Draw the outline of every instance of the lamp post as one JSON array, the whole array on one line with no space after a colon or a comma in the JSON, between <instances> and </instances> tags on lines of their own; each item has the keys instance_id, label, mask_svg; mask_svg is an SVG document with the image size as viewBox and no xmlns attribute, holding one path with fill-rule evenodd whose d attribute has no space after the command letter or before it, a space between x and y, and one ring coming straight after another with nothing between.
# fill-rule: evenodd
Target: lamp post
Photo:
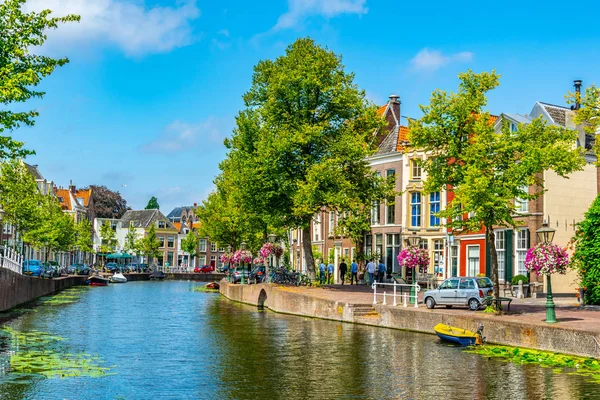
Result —
<instances>
[{"instance_id":1,"label":"lamp post","mask_svg":"<svg viewBox=\"0 0 600 400\"><path fill-rule=\"evenodd\" d=\"M555 311L555 304L553 300L552 290L551 283L551 275L550 272L547 276L547 290L546 313L546 323L557 323ZM549 227L548 223L544 222L541 229L536 230L536 234L539 242L546 244L551 243L554 237L555 233L555 229Z\"/></svg>"},{"instance_id":2,"label":"lamp post","mask_svg":"<svg viewBox=\"0 0 600 400\"><path fill-rule=\"evenodd\" d=\"M229 283L231 280L231 255L232 247L233 246L229 245L227 247L227 252L229 256L228 267L227 271L228 279Z\"/></svg>"},{"instance_id":3,"label":"lamp post","mask_svg":"<svg viewBox=\"0 0 600 400\"><path fill-rule=\"evenodd\" d=\"M241 284L243 285L245 284L244 275L244 270L243 265L242 265L241 276ZM240 245L240 249L243 250L247 249L246 248L246 242L242 241ZM245 263L242 260L242 264Z\"/></svg>"},{"instance_id":4,"label":"lamp post","mask_svg":"<svg viewBox=\"0 0 600 400\"><path fill-rule=\"evenodd\" d=\"M411 235L409 236L408 241L410 246L415 247L419 246L421 240L416 231L413 231ZM416 300L415 296L416 296L415 288L413 284L410 289L410 304L414 304ZM416 272L411 271L411 282L414 283L416 275Z\"/></svg>"}]
</instances>

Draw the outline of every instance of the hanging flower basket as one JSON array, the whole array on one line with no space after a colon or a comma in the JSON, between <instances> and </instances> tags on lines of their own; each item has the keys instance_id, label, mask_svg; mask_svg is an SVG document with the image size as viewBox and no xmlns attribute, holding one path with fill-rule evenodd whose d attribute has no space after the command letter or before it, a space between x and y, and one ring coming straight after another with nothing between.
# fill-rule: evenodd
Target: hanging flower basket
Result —
<instances>
[{"instance_id":1,"label":"hanging flower basket","mask_svg":"<svg viewBox=\"0 0 600 400\"><path fill-rule=\"evenodd\" d=\"M264 264L264 258L260 256L259 256L255 258L254 257L253 264L257 265L261 265Z\"/></svg>"},{"instance_id":2,"label":"hanging flower basket","mask_svg":"<svg viewBox=\"0 0 600 400\"><path fill-rule=\"evenodd\" d=\"M252 254L250 251L246 250L237 250L233 255L231 260L232 262L237 264L241 262L244 263L251 263L252 261Z\"/></svg>"},{"instance_id":3,"label":"hanging flower basket","mask_svg":"<svg viewBox=\"0 0 600 400\"><path fill-rule=\"evenodd\" d=\"M526 255L525 266L529 272L534 272L538 275L549 275L554 273L565 274L569 265L569 257L566 250L553 243L546 244L541 243L529 249Z\"/></svg>"},{"instance_id":4,"label":"hanging flower basket","mask_svg":"<svg viewBox=\"0 0 600 400\"><path fill-rule=\"evenodd\" d=\"M428 252L425 250L415 246L411 246L403 249L398 255L397 258L400 266L410 269L425 269L429 266L430 260Z\"/></svg>"},{"instance_id":5,"label":"hanging flower basket","mask_svg":"<svg viewBox=\"0 0 600 400\"><path fill-rule=\"evenodd\" d=\"M232 258L232 254L230 253L223 253L220 258L222 264L228 264L230 263Z\"/></svg>"},{"instance_id":6,"label":"hanging flower basket","mask_svg":"<svg viewBox=\"0 0 600 400\"><path fill-rule=\"evenodd\" d=\"M280 245L269 242L265 243L265 245L264 243L259 252L262 257L266 258L273 254L278 258L283 254L283 249Z\"/></svg>"}]
</instances>

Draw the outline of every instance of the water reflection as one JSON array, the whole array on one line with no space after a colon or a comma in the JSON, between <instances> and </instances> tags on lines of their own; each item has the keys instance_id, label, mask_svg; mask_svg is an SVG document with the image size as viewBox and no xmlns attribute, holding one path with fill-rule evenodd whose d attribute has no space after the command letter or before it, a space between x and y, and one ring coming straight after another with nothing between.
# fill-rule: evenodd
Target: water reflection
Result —
<instances>
[{"instance_id":1,"label":"water reflection","mask_svg":"<svg viewBox=\"0 0 600 400\"><path fill-rule=\"evenodd\" d=\"M0 377L0 399L92 399L103 398L146 399L153 397L163 399L353 399L437 398L446 399L561 399L600 398L600 386L581 377L555 373L551 370L532 365L520 366L494 359L489 360L440 343L435 336L361 326L278 314L231 302L216 295L190 291L195 282L132 282L124 285L88 291L77 303L57 307L41 306L36 313L27 313L10 322L13 329L46 331L67 338L71 349L99 355L115 368L116 375L102 378L55 379L34 381L19 385L5 382L10 376Z\"/></svg>"}]
</instances>

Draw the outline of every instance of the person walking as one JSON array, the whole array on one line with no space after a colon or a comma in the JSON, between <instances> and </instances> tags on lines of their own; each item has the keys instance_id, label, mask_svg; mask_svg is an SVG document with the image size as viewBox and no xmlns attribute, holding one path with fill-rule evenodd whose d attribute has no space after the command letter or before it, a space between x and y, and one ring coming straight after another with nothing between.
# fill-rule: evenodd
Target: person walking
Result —
<instances>
[{"instance_id":1,"label":"person walking","mask_svg":"<svg viewBox=\"0 0 600 400\"><path fill-rule=\"evenodd\" d=\"M372 259L370 260L366 267L366 270L369 275L369 281L371 286L373 285L374 279L374 274L376 270L376 266Z\"/></svg>"},{"instance_id":2,"label":"person walking","mask_svg":"<svg viewBox=\"0 0 600 400\"><path fill-rule=\"evenodd\" d=\"M347 272L347 264L346 264L344 259L342 259L342 261L339 266L340 274L341 285L344 285L345 277L345 276Z\"/></svg>"},{"instance_id":3,"label":"person walking","mask_svg":"<svg viewBox=\"0 0 600 400\"><path fill-rule=\"evenodd\" d=\"M323 284L325 283L326 266L322 261L319 267L320 274L319 279L320 279L320 283Z\"/></svg>"},{"instance_id":4,"label":"person walking","mask_svg":"<svg viewBox=\"0 0 600 400\"><path fill-rule=\"evenodd\" d=\"M351 264L351 285L353 285L353 283L356 279L356 283L358 286L358 276L357 278L358 270L358 265L356 262L356 260L354 260Z\"/></svg>"},{"instance_id":5,"label":"person walking","mask_svg":"<svg viewBox=\"0 0 600 400\"><path fill-rule=\"evenodd\" d=\"M333 263L330 262L328 265L327 282L327 284L332 284L334 279L334 267Z\"/></svg>"},{"instance_id":6,"label":"person walking","mask_svg":"<svg viewBox=\"0 0 600 400\"><path fill-rule=\"evenodd\" d=\"M377 277L378 282L383 283L385 278L386 268L385 264L384 264L381 260L378 266L378 279Z\"/></svg>"}]
</instances>

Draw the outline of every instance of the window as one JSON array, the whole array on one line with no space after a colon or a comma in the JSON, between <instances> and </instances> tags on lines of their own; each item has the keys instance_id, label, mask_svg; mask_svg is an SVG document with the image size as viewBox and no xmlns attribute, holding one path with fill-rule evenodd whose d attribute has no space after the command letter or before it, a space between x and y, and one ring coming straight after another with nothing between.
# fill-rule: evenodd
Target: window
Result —
<instances>
[{"instance_id":1,"label":"window","mask_svg":"<svg viewBox=\"0 0 600 400\"><path fill-rule=\"evenodd\" d=\"M397 257L400 250L400 234L386 234L386 266L388 271L396 272L399 270Z\"/></svg>"},{"instance_id":2,"label":"window","mask_svg":"<svg viewBox=\"0 0 600 400\"><path fill-rule=\"evenodd\" d=\"M164 236L157 236L157 238L160 243L160 247L164 247Z\"/></svg>"},{"instance_id":3,"label":"window","mask_svg":"<svg viewBox=\"0 0 600 400\"><path fill-rule=\"evenodd\" d=\"M446 281L441 285L440 284L440 289L458 289L459 281L459 279L450 279Z\"/></svg>"},{"instance_id":4,"label":"window","mask_svg":"<svg viewBox=\"0 0 600 400\"><path fill-rule=\"evenodd\" d=\"M393 202L388 204L387 205L387 224L394 224L395 222L395 203Z\"/></svg>"},{"instance_id":5,"label":"window","mask_svg":"<svg viewBox=\"0 0 600 400\"><path fill-rule=\"evenodd\" d=\"M412 192L411 195L411 226L416 227L421 227L421 192Z\"/></svg>"},{"instance_id":6,"label":"window","mask_svg":"<svg viewBox=\"0 0 600 400\"><path fill-rule=\"evenodd\" d=\"M335 212L331 211L329 213L329 223L328 230L329 236L333 236L334 235L335 221Z\"/></svg>"},{"instance_id":7,"label":"window","mask_svg":"<svg viewBox=\"0 0 600 400\"><path fill-rule=\"evenodd\" d=\"M215 268L216 268L216 263L217 257L214 255L212 255L210 259L210 265Z\"/></svg>"},{"instance_id":8,"label":"window","mask_svg":"<svg viewBox=\"0 0 600 400\"><path fill-rule=\"evenodd\" d=\"M167 239L167 247L169 248L173 248L174 246L174 236L168 236Z\"/></svg>"},{"instance_id":9,"label":"window","mask_svg":"<svg viewBox=\"0 0 600 400\"><path fill-rule=\"evenodd\" d=\"M158 221L158 228L160 229L164 229L165 227L165 221Z\"/></svg>"},{"instance_id":10,"label":"window","mask_svg":"<svg viewBox=\"0 0 600 400\"><path fill-rule=\"evenodd\" d=\"M173 252L168 252L167 261L169 264L169 266L173 266L173 256L174 256Z\"/></svg>"},{"instance_id":11,"label":"window","mask_svg":"<svg viewBox=\"0 0 600 400\"><path fill-rule=\"evenodd\" d=\"M217 243L215 242L211 242L210 246L211 252L216 252L217 248Z\"/></svg>"},{"instance_id":12,"label":"window","mask_svg":"<svg viewBox=\"0 0 600 400\"><path fill-rule=\"evenodd\" d=\"M77 203L81 206L83 207L84 205L84 199L80 197L76 198Z\"/></svg>"},{"instance_id":13,"label":"window","mask_svg":"<svg viewBox=\"0 0 600 400\"><path fill-rule=\"evenodd\" d=\"M112 222L111 223L111 227L113 231L116 231L117 225L118 224L114 221Z\"/></svg>"},{"instance_id":14,"label":"window","mask_svg":"<svg viewBox=\"0 0 600 400\"><path fill-rule=\"evenodd\" d=\"M526 199L516 198L515 201L515 211L518 213L526 213L529 211L528 206L528 200ZM524 186L520 188L520 190L526 193L528 193L529 187L528 186Z\"/></svg>"},{"instance_id":15,"label":"window","mask_svg":"<svg viewBox=\"0 0 600 400\"><path fill-rule=\"evenodd\" d=\"M451 276L457 276L458 274L458 246L454 245L450 248L451 259L450 260Z\"/></svg>"},{"instance_id":16,"label":"window","mask_svg":"<svg viewBox=\"0 0 600 400\"><path fill-rule=\"evenodd\" d=\"M529 245L529 230L525 229L517 230L516 241L516 250L517 270L517 274L527 275L527 270L525 266L525 261L526 255Z\"/></svg>"},{"instance_id":17,"label":"window","mask_svg":"<svg viewBox=\"0 0 600 400\"><path fill-rule=\"evenodd\" d=\"M440 207L441 203L440 196L440 192L435 192L430 194L429 204L430 208L430 227L436 227L440 225L440 218L435 215L440 212Z\"/></svg>"},{"instance_id":18,"label":"window","mask_svg":"<svg viewBox=\"0 0 600 400\"><path fill-rule=\"evenodd\" d=\"M223 247L219 247L218 250L219 253L223 253L224 252L224 248Z\"/></svg>"},{"instance_id":19,"label":"window","mask_svg":"<svg viewBox=\"0 0 600 400\"><path fill-rule=\"evenodd\" d=\"M320 233L321 229L321 215L319 212L313 219L313 240L316 241L320 241L321 239Z\"/></svg>"},{"instance_id":20,"label":"window","mask_svg":"<svg viewBox=\"0 0 600 400\"><path fill-rule=\"evenodd\" d=\"M394 179L394 180L396 179L391 177L395 177L396 171L395 169L388 169L386 172L386 176L388 179L389 180Z\"/></svg>"},{"instance_id":21,"label":"window","mask_svg":"<svg viewBox=\"0 0 600 400\"><path fill-rule=\"evenodd\" d=\"M372 235L366 235L365 238L365 254L369 259L372 253Z\"/></svg>"},{"instance_id":22,"label":"window","mask_svg":"<svg viewBox=\"0 0 600 400\"><path fill-rule=\"evenodd\" d=\"M459 288L460 289L464 289L466 290L471 289L475 289L475 284L473 280L474 279L470 279L462 278L464 279L460 279Z\"/></svg>"},{"instance_id":23,"label":"window","mask_svg":"<svg viewBox=\"0 0 600 400\"><path fill-rule=\"evenodd\" d=\"M472 246L467 246L467 255L468 259L467 268L468 266L467 273L468 276L475 276L480 273L480 253L479 249L480 249L479 245Z\"/></svg>"},{"instance_id":24,"label":"window","mask_svg":"<svg viewBox=\"0 0 600 400\"><path fill-rule=\"evenodd\" d=\"M200 239L199 244L199 251L202 252L206 252L207 246L207 240L205 239ZM203 263L202 265L204 265Z\"/></svg>"},{"instance_id":25,"label":"window","mask_svg":"<svg viewBox=\"0 0 600 400\"><path fill-rule=\"evenodd\" d=\"M201 265L206 265L206 256L204 255L198 257L199 263L198 265L203 266Z\"/></svg>"},{"instance_id":26,"label":"window","mask_svg":"<svg viewBox=\"0 0 600 400\"><path fill-rule=\"evenodd\" d=\"M375 237L375 243L376 247L374 256L377 260L381 260L383 253L383 235L381 234L376 234Z\"/></svg>"},{"instance_id":27,"label":"window","mask_svg":"<svg viewBox=\"0 0 600 400\"><path fill-rule=\"evenodd\" d=\"M420 180L422 172L421 167L418 160L411 160L411 179L416 180Z\"/></svg>"},{"instance_id":28,"label":"window","mask_svg":"<svg viewBox=\"0 0 600 400\"><path fill-rule=\"evenodd\" d=\"M374 201L372 204L372 216L371 221L372 225L379 225L380 223L380 205L379 201Z\"/></svg>"},{"instance_id":29,"label":"window","mask_svg":"<svg viewBox=\"0 0 600 400\"><path fill-rule=\"evenodd\" d=\"M434 272L437 277L444 277L444 243L442 239L434 239L433 242L433 254Z\"/></svg>"},{"instance_id":30,"label":"window","mask_svg":"<svg viewBox=\"0 0 600 400\"><path fill-rule=\"evenodd\" d=\"M497 254L498 270L498 277L500 281L505 279L506 256L505 252L506 248L505 237L505 231L501 230L495 232L495 245Z\"/></svg>"},{"instance_id":31,"label":"window","mask_svg":"<svg viewBox=\"0 0 600 400\"><path fill-rule=\"evenodd\" d=\"M511 123L510 126L510 131L513 132L517 132L517 125L513 123Z\"/></svg>"}]
</instances>

